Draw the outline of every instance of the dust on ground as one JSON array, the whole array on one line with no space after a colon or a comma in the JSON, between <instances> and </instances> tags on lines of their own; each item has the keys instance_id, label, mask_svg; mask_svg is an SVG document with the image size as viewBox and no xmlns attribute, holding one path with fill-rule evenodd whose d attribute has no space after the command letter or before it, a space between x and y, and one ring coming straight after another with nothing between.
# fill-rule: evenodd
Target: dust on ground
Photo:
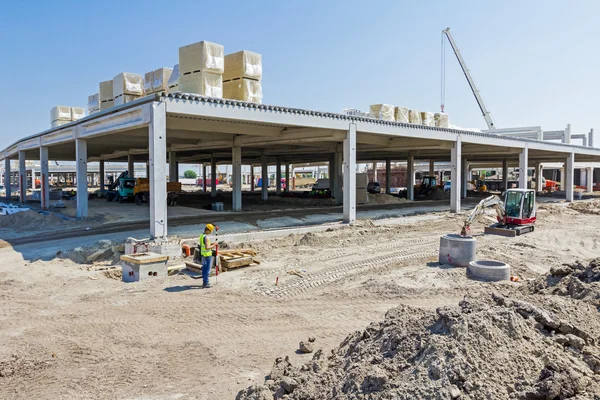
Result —
<instances>
[{"instance_id":1,"label":"dust on ground","mask_svg":"<svg viewBox=\"0 0 600 400\"><path fill-rule=\"evenodd\" d=\"M258 386L263 399L272 399L282 386L289 398L302 398L303 391L322 389L324 394L336 390L341 398L385 398L382 393L417 393L413 398L427 398L430 392L443 399L458 395L466 398L526 396L537 398L578 396L585 400L597 386L598 312L593 291L595 270L588 261L600 256L600 216L564 206L540 207L535 232L515 238L482 235L487 217L482 217L472 225L480 259L497 259L509 263L520 282L484 283L468 280L464 269L438 265L436 254L441 234L459 232L463 216L440 214L436 220L408 219L398 226L362 221L355 226L232 246L257 248L260 266L231 270L212 279L213 288L205 291L198 280L183 274L131 284L120 283L117 272L87 270L88 257L105 247L114 253L113 244L101 244L79 264L68 258L29 262L9 248L1 248L0 291L0 399L112 399L116 398L231 399ZM555 273L565 264L575 266L554 285ZM299 342L314 348L312 354L299 351ZM272 382L264 381L275 370Z\"/></svg>"}]
</instances>

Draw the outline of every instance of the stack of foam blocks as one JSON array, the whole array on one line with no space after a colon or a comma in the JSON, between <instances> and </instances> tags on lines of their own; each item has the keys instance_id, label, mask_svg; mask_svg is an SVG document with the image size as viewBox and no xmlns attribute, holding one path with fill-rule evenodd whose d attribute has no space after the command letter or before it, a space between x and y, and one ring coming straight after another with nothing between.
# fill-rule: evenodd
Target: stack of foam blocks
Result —
<instances>
[{"instance_id":1,"label":"stack of foam blocks","mask_svg":"<svg viewBox=\"0 0 600 400\"><path fill-rule=\"evenodd\" d=\"M144 78L138 74L124 72L117 75L113 78L113 93L114 105L116 106L131 102L140 98L144 95Z\"/></svg>"},{"instance_id":2,"label":"stack of foam blocks","mask_svg":"<svg viewBox=\"0 0 600 400\"><path fill-rule=\"evenodd\" d=\"M174 69L163 67L146 73L144 77L144 94L147 95L155 93L168 92L168 83Z\"/></svg>"},{"instance_id":3,"label":"stack of foam blocks","mask_svg":"<svg viewBox=\"0 0 600 400\"><path fill-rule=\"evenodd\" d=\"M85 112L83 108L76 107L62 106L57 106L51 109L51 125L53 128L75 121L84 117L85 116Z\"/></svg>"},{"instance_id":4,"label":"stack of foam blocks","mask_svg":"<svg viewBox=\"0 0 600 400\"><path fill-rule=\"evenodd\" d=\"M364 204L368 203L369 199L367 190L368 180L368 175L365 173L356 173L356 204Z\"/></svg>"},{"instance_id":5,"label":"stack of foam blocks","mask_svg":"<svg viewBox=\"0 0 600 400\"><path fill-rule=\"evenodd\" d=\"M113 80L104 81L99 83L99 98L100 102L99 106L100 112L111 108L114 106L113 87Z\"/></svg>"},{"instance_id":6,"label":"stack of foam blocks","mask_svg":"<svg viewBox=\"0 0 600 400\"><path fill-rule=\"evenodd\" d=\"M99 93L95 93L95 94L88 96L88 115L91 115L100 111L100 108Z\"/></svg>"},{"instance_id":7,"label":"stack of foam blocks","mask_svg":"<svg viewBox=\"0 0 600 400\"><path fill-rule=\"evenodd\" d=\"M179 64L175 64L172 70L172 72L168 80L167 87L168 94L169 93L173 93L177 91L179 91L178 84L179 86Z\"/></svg>"},{"instance_id":8,"label":"stack of foam blocks","mask_svg":"<svg viewBox=\"0 0 600 400\"><path fill-rule=\"evenodd\" d=\"M395 108L393 105L385 104L374 104L370 106L370 111L369 115L371 118L375 118L387 121L395 121Z\"/></svg>"},{"instance_id":9,"label":"stack of foam blocks","mask_svg":"<svg viewBox=\"0 0 600 400\"><path fill-rule=\"evenodd\" d=\"M246 102L261 103L263 98L261 79L262 79L262 56L257 53L244 50L230 54L224 57L223 92L223 97L225 98L238 100Z\"/></svg>"},{"instance_id":10,"label":"stack of foam blocks","mask_svg":"<svg viewBox=\"0 0 600 400\"><path fill-rule=\"evenodd\" d=\"M223 92L224 52L224 46L206 41L196 43L179 48L179 66L178 91L197 94L210 97L223 98Z\"/></svg>"}]
</instances>

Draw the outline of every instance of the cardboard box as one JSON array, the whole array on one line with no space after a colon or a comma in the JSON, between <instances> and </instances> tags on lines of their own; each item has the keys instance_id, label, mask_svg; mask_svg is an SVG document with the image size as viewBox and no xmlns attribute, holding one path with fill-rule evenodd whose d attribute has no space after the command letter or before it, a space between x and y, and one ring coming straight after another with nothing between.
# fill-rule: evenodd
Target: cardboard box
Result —
<instances>
[{"instance_id":1,"label":"cardboard box","mask_svg":"<svg viewBox=\"0 0 600 400\"><path fill-rule=\"evenodd\" d=\"M207 72L217 74L223 74L224 70L224 47L221 45L206 41L200 41L202 42L195 43L185 46L179 48L179 69L181 74L184 74L192 72Z\"/></svg>"},{"instance_id":2,"label":"cardboard box","mask_svg":"<svg viewBox=\"0 0 600 400\"><path fill-rule=\"evenodd\" d=\"M442 113L435 113L434 116L434 122L436 127L449 128L449 121L448 114Z\"/></svg>"},{"instance_id":3,"label":"cardboard box","mask_svg":"<svg viewBox=\"0 0 600 400\"><path fill-rule=\"evenodd\" d=\"M68 121L68 122L72 121L71 108L72 107L66 106L56 106L51 109L51 122L58 121Z\"/></svg>"},{"instance_id":4,"label":"cardboard box","mask_svg":"<svg viewBox=\"0 0 600 400\"><path fill-rule=\"evenodd\" d=\"M222 75L206 72L197 72L199 73L184 74L179 76L179 81L178 90L187 93L192 93L204 96L222 98L223 96L223 88Z\"/></svg>"},{"instance_id":5,"label":"cardboard box","mask_svg":"<svg viewBox=\"0 0 600 400\"><path fill-rule=\"evenodd\" d=\"M260 54L244 50L227 55L224 58L224 67L223 78L224 82L238 78L248 78L258 80L262 79L262 57Z\"/></svg>"},{"instance_id":6,"label":"cardboard box","mask_svg":"<svg viewBox=\"0 0 600 400\"><path fill-rule=\"evenodd\" d=\"M112 98L111 100L107 100L103 101L100 102L100 111L106 110L111 108L114 107L114 101Z\"/></svg>"},{"instance_id":7,"label":"cardboard box","mask_svg":"<svg viewBox=\"0 0 600 400\"><path fill-rule=\"evenodd\" d=\"M125 95L121 95L114 99L114 106L118 106L127 103L131 102L140 98L144 96Z\"/></svg>"},{"instance_id":8,"label":"cardboard box","mask_svg":"<svg viewBox=\"0 0 600 400\"><path fill-rule=\"evenodd\" d=\"M144 92L143 88L144 84L144 79L141 75L127 72L124 72L117 75L113 78L113 98L115 99L122 95L143 96Z\"/></svg>"},{"instance_id":9,"label":"cardboard box","mask_svg":"<svg viewBox=\"0 0 600 400\"><path fill-rule=\"evenodd\" d=\"M168 90L168 83L172 74L173 69L169 68L162 67L162 68L157 69L153 72L154 78L153 84L152 88L154 92L162 92Z\"/></svg>"},{"instance_id":10,"label":"cardboard box","mask_svg":"<svg viewBox=\"0 0 600 400\"><path fill-rule=\"evenodd\" d=\"M113 89L113 80L107 80L109 81L104 81L99 83L99 96L100 102L109 101L110 101L114 100Z\"/></svg>"},{"instance_id":11,"label":"cardboard box","mask_svg":"<svg viewBox=\"0 0 600 400\"><path fill-rule=\"evenodd\" d=\"M391 105L385 104L375 104L370 106L370 117L388 121L395 121L394 112L395 114L395 107Z\"/></svg>"},{"instance_id":12,"label":"cardboard box","mask_svg":"<svg viewBox=\"0 0 600 400\"><path fill-rule=\"evenodd\" d=\"M396 122L407 123L409 122L409 109L404 107L395 107L395 118Z\"/></svg>"},{"instance_id":13,"label":"cardboard box","mask_svg":"<svg viewBox=\"0 0 600 400\"><path fill-rule=\"evenodd\" d=\"M154 92L153 88L154 78L154 71L151 71L144 74L144 83L143 87L144 89L144 94L150 94Z\"/></svg>"},{"instance_id":14,"label":"cardboard box","mask_svg":"<svg viewBox=\"0 0 600 400\"><path fill-rule=\"evenodd\" d=\"M76 107L72 107L70 108L71 114L71 120L74 121L85 117L85 112L84 108Z\"/></svg>"},{"instance_id":15,"label":"cardboard box","mask_svg":"<svg viewBox=\"0 0 600 400\"><path fill-rule=\"evenodd\" d=\"M409 123L413 124L417 124L421 125L422 123L421 113L419 111L413 110L409 110Z\"/></svg>"},{"instance_id":16,"label":"cardboard box","mask_svg":"<svg viewBox=\"0 0 600 400\"><path fill-rule=\"evenodd\" d=\"M223 82L223 97L229 99L233 99L247 102L262 103L263 94L262 93L262 86L260 81L243 78L225 82Z\"/></svg>"},{"instance_id":17,"label":"cardboard box","mask_svg":"<svg viewBox=\"0 0 600 400\"><path fill-rule=\"evenodd\" d=\"M88 109L88 114L91 114L95 112L100 110L100 108L99 93L95 93L95 94L88 96L88 103L87 107Z\"/></svg>"},{"instance_id":18,"label":"cardboard box","mask_svg":"<svg viewBox=\"0 0 600 400\"><path fill-rule=\"evenodd\" d=\"M434 126L434 117L433 113L429 112L421 112L421 114L422 124L426 126Z\"/></svg>"}]
</instances>

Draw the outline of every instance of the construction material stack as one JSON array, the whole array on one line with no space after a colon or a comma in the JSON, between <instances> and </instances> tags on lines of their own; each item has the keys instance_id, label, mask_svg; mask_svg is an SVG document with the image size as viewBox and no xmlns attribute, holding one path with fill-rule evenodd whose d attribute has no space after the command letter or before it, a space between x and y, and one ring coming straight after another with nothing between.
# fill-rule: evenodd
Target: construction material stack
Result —
<instances>
[{"instance_id":1,"label":"construction material stack","mask_svg":"<svg viewBox=\"0 0 600 400\"><path fill-rule=\"evenodd\" d=\"M168 92L168 83L174 69L162 67L153 71L147 72L144 77L144 95L154 94L155 93Z\"/></svg>"},{"instance_id":2,"label":"construction material stack","mask_svg":"<svg viewBox=\"0 0 600 400\"><path fill-rule=\"evenodd\" d=\"M76 107L62 106L57 106L51 109L51 125L53 128L75 121L84 117L85 116L85 112L83 108Z\"/></svg>"},{"instance_id":3,"label":"construction material stack","mask_svg":"<svg viewBox=\"0 0 600 400\"><path fill-rule=\"evenodd\" d=\"M409 123L414 124L422 125L422 121L421 112L420 112L416 110L409 110Z\"/></svg>"},{"instance_id":4,"label":"construction material stack","mask_svg":"<svg viewBox=\"0 0 600 400\"><path fill-rule=\"evenodd\" d=\"M421 112L421 116L422 124L425 126L435 126L434 121L434 114L430 112Z\"/></svg>"},{"instance_id":5,"label":"construction material stack","mask_svg":"<svg viewBox=\"0 0 600 400\"><path fill-rule=\"evenodd\" d=\"M365 173L356 173L356 204L366 204L369 200L367 191L368 179L368 175Z\"/></svg>"},{"instance_id":6,"label":"construction material stack","mask_svg":"<svg viewBox=\"0 0 600 400\"><path fill-rule=\"evenodd\" d=\"M438 127L445 128L449 128L449 119L447 114L443 113L436 113L434 114L434 118L435 126Z\"/></svg>"},{"instance_id":7,"label":"construction material stack","mask_svg":"<svg viewBox=\"0 0 600 400\"><path fill-rule=\"evenodd\" d=\"M370 106L370 110L369 117L375 118L387 121L395 121L395 108L393 105L385 104L375 104Z\"/></svg>"},{"instance_id":8,"label":"construction material stack","mask_svg":"<svg viewBox=\"0 0 600 400\"><path fill-rule=\"evenodd\" d=\"M409 123L409 109L404 107L395 107L395 121L398 122L405 123Z\"/></svg>"},{"instance_id":9,"label":"construction material stack","mask_svg":"<svg viewBox=\"0 0 600 400\"><path fill-rule=\"evenodd\" d=\"M244 50L230 54L224 57L223 92L223 97L247 102L262 103L263 94L261 81L262 77L262 56L257 53Z\"/></svg>"},{"instance_id":10,"label":"construction material stack","mask_svg":"<svg viewBox=\"0 0 600 400\"><path fill-rule=\"evenodd\" d=\"M106 110L111 108L114 106L113 87L113 80L104 81L99 83L99 89L100 111Z\"/></svg>"},{"instance_id":11,"label":"construction material stack","mask_svg":"<svg viewBox=\"0 0 600 400\"><path fill-rule=\"evenodd\" d=\"M91 115L100 111L100 108L99 93L95 93L95 94L88 96L88 115Z\"/></svg>"},{"instance_id":12,"label":"construction material stack","mask_svg":"<svg viewBox=\"0 0 600 400\"><path fill-rule=\"evenodd\" d=\"M113 78L113 93L114 105L116 106L131 102L140 98L144 95L144 78L138 74L124 72L117 75Z\"/></svg>"},{"instance_id":13,"label":"construction material stack","mask_svg":"<svg viewBox=\"0 0 600 400\"><path fill-rule=\"evenodd\" d=\"M179 74L178 90L184 92L197 94L210 97L223 98L223 92L224 52L224 46L206 41L196 43L185 46L179 48Z\"/></svg>"},{"instance_id":14,"label":"construction material stack","mask_svg":"<svg viewBox=\"0 0 600 400\"><path fill-rule=\"evenodd\" d=\"M172 70L172 72L168 80L167 86L167 90L169 93L173 93L179 90L178 86L179 82L179 64L175 64Z\"/></svg>"}]
</instances>

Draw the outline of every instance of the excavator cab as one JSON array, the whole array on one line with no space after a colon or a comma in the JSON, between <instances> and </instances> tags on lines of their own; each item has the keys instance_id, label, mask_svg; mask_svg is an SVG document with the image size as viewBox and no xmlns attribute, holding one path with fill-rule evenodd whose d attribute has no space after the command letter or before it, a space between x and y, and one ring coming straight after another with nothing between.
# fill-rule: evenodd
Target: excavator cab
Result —
<instances>
[{"instance_id":1,"label":"excavator cab","mask_svg":"<svg viewBox=\"0 0 600 400\"><path fill-rule=\"evenodd\" d=\"M536 219L535 200L535 191L531 189L510 189L506 191L504 205L505 210L504 223L512 225L524 225L534 223Z\"/></svg>"}]
</instances>

